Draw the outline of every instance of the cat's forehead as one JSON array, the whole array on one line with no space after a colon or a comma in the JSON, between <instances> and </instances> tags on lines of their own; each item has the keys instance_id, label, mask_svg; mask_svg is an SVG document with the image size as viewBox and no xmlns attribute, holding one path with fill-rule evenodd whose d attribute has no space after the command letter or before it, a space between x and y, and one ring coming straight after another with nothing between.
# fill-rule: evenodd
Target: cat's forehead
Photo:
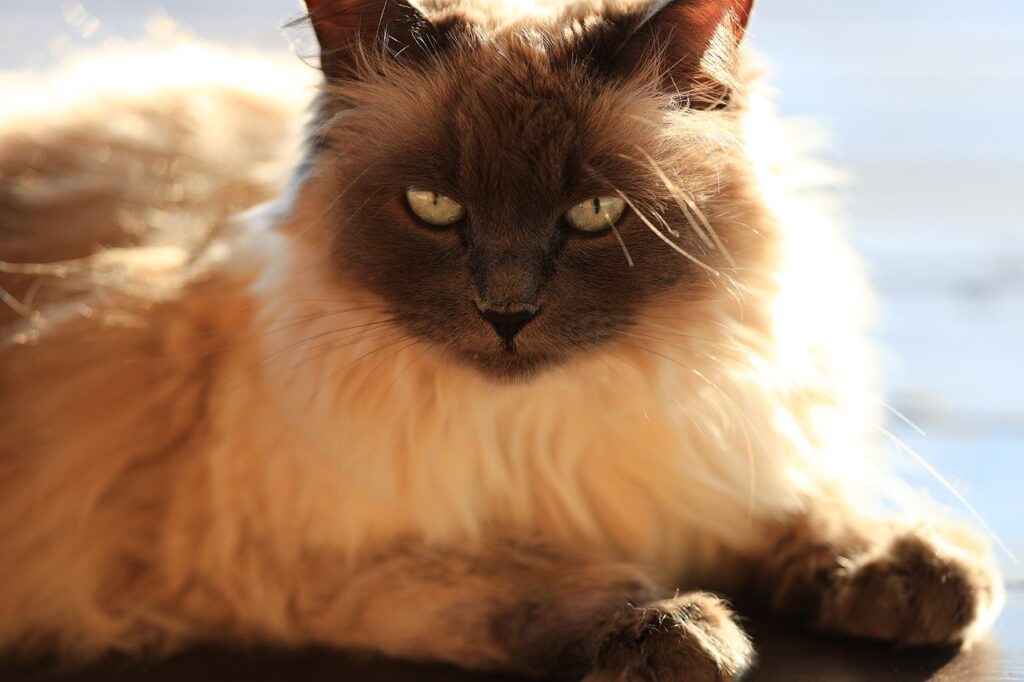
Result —
<instances>
[{"instance_id":1,"label":"cat's forehead","mask_svg":"<svg viewBox=\"0 0 1024 682\"><path fill-rule=\"evenodd\" d=\"M455 148L461 185L471 183L487 188L522 188L534 191L536 197L562 201L607 185L632 183L625 158L634 154L637 147L652 147L657 130L642 121L658 119L662 103L642 82L608 78L585 60L567 58L566 46L550 33L515 32L460 53L446 70L450 78L452 97L439 113L451 133L447 137Z\"/></svg>"},{"instance_id":2,"label":"cat's forehead","mask_svg":"<svg viewBox=\"0 0 1024 682\"><path fill-rule=\"evenodd\" d=\"M630 185L633 173L623 172L623 156L634 155L636 146L647 147L652 128L636 121L655 116L661 101L629 79L611 79L592 68L585 59L569 59L556 34L530 31L515 31L464 42L421 68L397 68L393 75L367 84L353 83L338 91L341 104L354 100L359 106L344 111L333 119L330 135L341 138L338 146L357 150L361 167L380 167L388 173L407 176L405 182L434 186L464 199L483 198L497 210L526 201L539 202L550 208L605 185Z\"/></svg>"},{"instance_id":3,"label":"cat's forehead","mask_svg":"<svg viewBox=\"0 0 1024 682\"><path fill-rule=\"evenodd\" d=\"M534 184L549 188L559 187L565 182L569 164L578 148L588 112L580 99L581 87L575 75L554 68L543 51L519 44L513 49L482 49L471 61L473 66L459 82L456 92L456 107L451 122L463 172L486 183Z\"/></svg>"}]
</instances>

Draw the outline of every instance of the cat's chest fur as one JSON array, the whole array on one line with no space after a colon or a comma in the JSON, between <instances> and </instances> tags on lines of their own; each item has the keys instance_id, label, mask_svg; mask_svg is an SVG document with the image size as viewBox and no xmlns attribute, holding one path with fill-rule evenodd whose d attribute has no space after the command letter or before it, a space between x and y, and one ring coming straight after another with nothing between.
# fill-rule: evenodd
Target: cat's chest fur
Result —
<instances>
[{"instance_id":1,"label":"cat's chest fur","mask_svg":"<svg viewBox=\"0 0 1024 682\"><path fill-rule=\"evenodd\" d=\"M308 267L302 270L301 295L281 293L285 268L270 268L250 294L262 312L246 341L228 355L214 397L207 462L211 490L218 491L220 543L243 542L247 533L289 552L317 546L350 554L410 537L467 544L503 530L524 531L647 565L663 576L705 576L720 548L740 550L758 541L756 521L795 507L806 489L777 458L784 456L798 469L802 455L778 421L775 386L748 365L723 364L716 356L697 363L700 348L677 344L658 348L656 355L627 345L613 347L525 384L503 385L484 379L395 330L375 331L376 310L339 302L338 316L307 311L301 300L323 300Z\"/></svg>"}]
</instances>

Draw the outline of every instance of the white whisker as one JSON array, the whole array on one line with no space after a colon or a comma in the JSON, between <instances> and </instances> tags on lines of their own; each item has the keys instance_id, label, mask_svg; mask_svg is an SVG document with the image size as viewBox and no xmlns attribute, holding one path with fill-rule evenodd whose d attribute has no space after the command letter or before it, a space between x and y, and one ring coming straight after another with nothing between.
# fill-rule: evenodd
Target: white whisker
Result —
<instances>
[{"instance_id":1,"label":"white whisker","mask_svg":"<svg viewBox=\"0 0 1024 682\"><path fill-rule=\"evenodd\" d=\"M704 263L675 243L649 220L639 209L633 201L629 199L627 195L618 189L614 190L637 215L646 226L671 248L685 257L689 260L716 277L721 277L722 273L718 270Z\"/></svg>"},{"instance_id":2,"label":"white whisker","mask_svg":"<svg viewBox=\"0 0 1024 682\"><path fill-rule=\"evenodd\" d=\"M999 536L989 525L979 511L932 465L921 455L898 437L883 427L879 427L882 434L913 459L959 502L965 509L1014 563L1018 563L1016 556Z\"/></svg>"}]
</instances>

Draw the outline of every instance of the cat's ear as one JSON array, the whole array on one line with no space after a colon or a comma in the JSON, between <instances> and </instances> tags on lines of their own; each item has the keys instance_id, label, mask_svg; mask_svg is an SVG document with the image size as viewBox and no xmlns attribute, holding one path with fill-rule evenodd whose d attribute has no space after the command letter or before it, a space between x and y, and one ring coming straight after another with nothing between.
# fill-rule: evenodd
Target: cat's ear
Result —
<instances>
[{"instance_id":1,"label":"cat's ear","mask_svg":"<svg viewBox=\"0 0 1024 682\"><path fill-rule=\"evenodd\" d=\"M722 103L729 95L729 72L735 57L736 50L743 38L754 0L656 0L646 9L618 20L626 35L614 53L612 68L616 71L631 70L647 64L653 59L658 60L666 83L679 90L695 93L700 101L709 106Z\"/></svg>"},{"instance_id":2,"label":"cat's ear","mask_svg":"<svg viewBox=\"0 0 1024 682\"><path fill-rule=\"evenodd\" d=\"M321 50L321 65L327 80L357 78L363 66L375 59L415 60L425 58L439 48L439 36L430 21L406 0L304 0Z\"/></svg>"}]
</instances>

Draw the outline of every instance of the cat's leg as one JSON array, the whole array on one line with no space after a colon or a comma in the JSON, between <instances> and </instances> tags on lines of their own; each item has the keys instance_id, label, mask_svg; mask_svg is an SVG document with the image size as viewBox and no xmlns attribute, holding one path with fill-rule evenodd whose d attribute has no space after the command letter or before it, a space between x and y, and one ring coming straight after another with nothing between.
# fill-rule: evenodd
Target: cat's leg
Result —
<instances>
[{"instance_id":1,"label":"cat's leg","mask_svg":"<svg viewBox=\"0 0 1024 682\"><path fill-rule=\"evenodd\" d=\"M447 661L467 668L508 672L537 677L593 681L671 680L720 682L739 678L752 661L752 648L724 602L711 594L696 592L667 597L634 567L586 560L553 549L525 543L504 543L480 550L404 546L362 563L335 588L311 590L296 611L301 627L318 640L344 646L370 649L401 657Z\"/></svg>"},{"instance_id":2,"label":"cat's leg","mask_svg":"<svg viewBox=\"0 0 1024 682\"><path fill-rule=\"evenodd\" d=\"M895 642L904 645L941 645L968 642L985 631L1000 610L1005 592L990 554L974 536L954 528L901 527L896 524L857 520L855 516L834 514L814 516L813 512L785 524L761 562L760 587L776 612L801 619L816 628L854 636Z\"/></svg>"}]
</instances>

